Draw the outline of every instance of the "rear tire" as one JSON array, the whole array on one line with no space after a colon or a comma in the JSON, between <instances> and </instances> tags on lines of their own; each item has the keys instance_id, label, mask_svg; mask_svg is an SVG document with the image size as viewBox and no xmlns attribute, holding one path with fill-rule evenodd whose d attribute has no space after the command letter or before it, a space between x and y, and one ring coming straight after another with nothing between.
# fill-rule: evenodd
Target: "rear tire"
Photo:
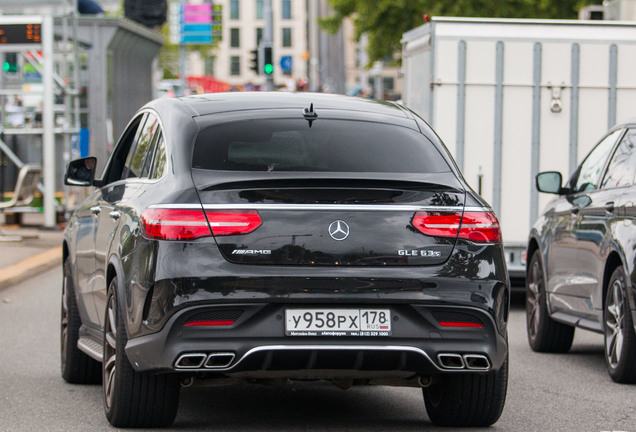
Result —
<instances>
[{"instance_id":1,"label":"rear tire","mask_svg":"<svg viewBox=\"0 0 636 432\"><path fill-rule=\"evenodd\" d=\"M79 384L99 384L101 381L101 366L99 362L90 357L79 349L77 344L79 339L79 330L82 323L81 321L74 290L70 260L68 258L64 261L63 268L63 280L61 308L61 324L60 328L61 336L61 371L63 379L68 383Z\"/></svg>"},{"instance_id":2,"label":"rear tire","mask_svg":"<svg viewBox=\"0 0 636 432\"><path fill-rule=\"evenodd\" d=\"M104 341L103 383L105 412L108 420L113 426L125 428L129 427L142 428L164 427L173 423L177 413L180 385L176 374L154 374L136 372L131 365L124 350L127 340L125 325L117 300L117 284L115 278L109 285L107 297L107 305L105 317Z\"/></svg>"},{"instance_id":3,"label":"rear tire","mask_svg":"<svg viewBox=\"0 0 636 432\"><path fill-rule=\"evenodd\" d=\"M607 290L603 316L604 320L605 359L609 375L616 383L636 383L636 340L631 311L627 295L627 285L623 266L619 266L612 273Z\"/></svg>"},{"instance_id":4,"label":"rear tire","mask_svg":"<svg viewBox=\"0 0 636 432\"><path fill-rule=\"evenodd\" d=\"M526 279L526 313L527 335L529 344L532 350L539 352L560 353L568 352L571 347L574 336L575 328L555 321L548 314L547 298L545 278L543 267L540 258L540 254L537 250L533 255L530 261L528 269L529 269Z\"/></svg>"},{"instance_id":5,"label":"rear tire","mask_svg":"<svg viewBox=\"0 0 636 432\"><path fill-rule=\"evenodd\" d=\"M422 389L427 412L430 419L435 425L442 426L467 427L483 427L493 425L499 418L503 410L506 398L508 378L508 354L504 363L498 371L493 373L464 373L460 372L444 375L440 381L429 387Z\"/></svg>"}]
</instances>

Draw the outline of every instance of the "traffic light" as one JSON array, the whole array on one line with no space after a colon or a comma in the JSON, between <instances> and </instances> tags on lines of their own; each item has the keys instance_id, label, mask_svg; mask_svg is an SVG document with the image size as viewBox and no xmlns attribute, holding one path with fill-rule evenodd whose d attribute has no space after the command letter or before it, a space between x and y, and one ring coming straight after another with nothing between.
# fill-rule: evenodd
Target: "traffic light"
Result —
<instances>
[{"instance_id":1,"label":"traffic light","mask_svg":"<svg viewBox=\"0 0 636 432\"><path fill-rule=\"evenodd\" d=\"M3 71L7 73L15 73L19 72L18 57L17 53L13 53L9 52L4 54Z\"/></svg>"},{"instance_id":2,"label":"traffic light","mask_svg":"<svg viewBox=\"0 0 636 432\"><path fill-rule=\"evenodd\" d=\"M272 75L274 70L273 55L271 46L266 46L264 47L263 64L263 71L265 75Z\"/></svg>"},{"instance_id":3,"label":"traffic light","mask_svg":"<svg viewBox=\"0 0 636 432\"><path fill-rule=\"evenodd\" d=\"M253 71L257 74L259 74L259 49L255 49L250 51L250 69Z\"/></svg>"}]
</instances>

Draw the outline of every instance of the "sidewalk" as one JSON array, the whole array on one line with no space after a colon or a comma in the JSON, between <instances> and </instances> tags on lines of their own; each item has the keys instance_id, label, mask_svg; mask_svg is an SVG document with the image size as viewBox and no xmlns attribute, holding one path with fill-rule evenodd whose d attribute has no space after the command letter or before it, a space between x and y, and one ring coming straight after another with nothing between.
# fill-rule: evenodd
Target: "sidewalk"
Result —
<instances>
[{"instance_id":1,"label":"sidewalk","mask_svg":"<svg viewBox=\"0 0 636 432\"><path fill-rule=\"evenodd\" d=\"M43 213L23 214L23 225L19 226L2 225L2 232L4 236L19 236L24 238L19 241L0 241L0 291L54 267L62 265L62 250L63 230L50 230L40 229L43 225ZM4 218L0 216L0 222L4 222Z\"/></svg>"}]
</instances>

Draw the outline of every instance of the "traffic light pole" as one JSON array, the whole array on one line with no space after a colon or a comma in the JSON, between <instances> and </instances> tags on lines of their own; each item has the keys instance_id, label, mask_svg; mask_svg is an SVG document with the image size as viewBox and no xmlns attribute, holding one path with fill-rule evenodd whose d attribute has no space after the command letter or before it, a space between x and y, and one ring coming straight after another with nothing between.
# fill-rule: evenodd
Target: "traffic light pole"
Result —
<instances>
[{"instance_id":1,"label":"traffic light pole","mask_svg":"<svg viewBox=\"0 0 636 432\"><path fill-rule=\"evenodd\" d=\"M263 34L262 45L272 47L273 37L273 23L272 0L265 0L264 6L265 20L265 25ZM265 86L266 91L274 91L274 82L273 73L269 75L266 75L266 79Z\"/></svg>"}]
</instances>

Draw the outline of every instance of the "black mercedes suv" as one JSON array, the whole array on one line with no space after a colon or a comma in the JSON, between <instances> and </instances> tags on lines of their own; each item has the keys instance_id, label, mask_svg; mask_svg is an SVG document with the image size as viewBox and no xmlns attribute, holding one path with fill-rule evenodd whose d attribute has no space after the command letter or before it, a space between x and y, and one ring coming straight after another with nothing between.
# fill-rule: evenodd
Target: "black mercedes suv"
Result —
<instances>
[{"instance_id":1,"label":"black mercedes suv","mask_svg":"<svg viewBox=\"0 0 636 432\"><path fill-rule=\"evenodd\" d=\"M64 238L64 282L62 300L62 375L70 383L103 382L106 417L115 427L148 427L172 424L176 416L180 385L220 382L268 382L284 380L329 380L343 387L368 384L421 387L430 421L442 425L487 426L497 421L505 403L508 368L507 323L510 291L498 222L490 207L467 186L445 147L429 126L411 111L397 104L324 94L234 93L156 100L143 107L132 119L115 148L100 177L96 179L94 157L71 161L65 179L67 184L94 188L69 219Z\"/></svg>"},{"instance_id":2,"label":"black mercedes suv","mask_svg":"<svg viewBox=\"0 0 636 432\"><path fill-rule=\"evenodd\" d=\"M614 126L587 156L564 185L560 172L545 172L537 175L536 184L539 191L557 195L548 205L531 231L527 254L528 258L526 308L528 341L533 350L541 352L567 352L571 347L576 327L604 334L605 358L608 373L614 381L622 383L636 383L636 255L636 182L636 119Z\"/></svg>"}]
</instances>

